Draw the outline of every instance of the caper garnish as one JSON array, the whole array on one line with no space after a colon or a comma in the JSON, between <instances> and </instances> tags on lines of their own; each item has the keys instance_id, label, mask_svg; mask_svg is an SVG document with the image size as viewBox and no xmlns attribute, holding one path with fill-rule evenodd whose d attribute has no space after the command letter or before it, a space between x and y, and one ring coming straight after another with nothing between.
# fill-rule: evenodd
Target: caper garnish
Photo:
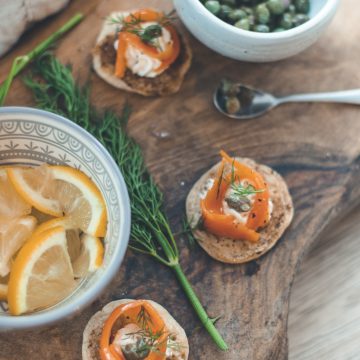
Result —
<instances>
[{"instance_id":1,"label":"caper garnish","mask_svg":"<svg viewBox=\"0 0 360 360\"><path fill-rule=\"evenodd\" d=\"M229 114L233 114L237 113L240 109L241 108L241 104L239 100L236 96L232 96L232 97L227 98L226 103L226 109Z\"/></svg>"},{"instance_id":2,"label":"caper garnish","mask_svg":"<svg viewBox=\"0 0 360 360\"><path fill-rule=\"evenodd\" d=\"M205 2L205 7L211 12L215 15L219 14L221 9L221 7L219 1L213 0L209 0Z\"/></svg>"},{"instance_id":3,"label":"caper garnish","mask_svg":"<svg viewBox=\"0 0 360 360\"><path fill-rule=\"evenodd\" d=\"M284 13L280 22L280 26L284 29L286 30L292 28L293 26L293 16L289 13Z\"/></svg>"},{"instance_id":4,"label":"caper garnish","mask_svg":"<svg viewBox=\"0 0 360 360\"><path fill-rule=\"evenodd\" d=\"M296 8L294 4L290 4L287 10L291 15L295 15L296 13Z\"/></svg>"},{"instance_id":5,"label":"caper garnish","mask_svg":"<svg viewBox=\"0 0 360 360\"><path fill-rule=\"evenodd\" d=\"M246 18L248 15L244 10L240 9L234 9L229 13L228 18L235 22L242 19Z\"/></svg>"},{"instance_id":6,"label":"caper garnish","mask_svg":"<svg viewBox=\"0 0 360 360\"><path fill-rule=\"evenodd\" d=\"M270 12L266 4L259 4L255 9L255 16L257 21L261 24L266 24L269 22L270 18Z\"/></svg>"},{"instance_id":7,"label":"caper garnish","mask_svg":"<svg viewBox=\"0 0 360 360\"><path fill-rule=\"evenodd\" d=\"M226 5L221 5L219 16L220 17L223 19L227 19L230 13L232 12L232 8L230 6Z\"/></svg>"},{"instance_id":8,"label":"caper garnish","mask_svg":"<svg viewBox=\"0 0 360 360\"><path fill-rule=\"evenodd\" d=\"M278 32L287 30L300 25L309 20L310 0L198 0L211 12L222 20L239 28L244 30L248 30L265 33L270 32Z\"/></svg>"},{"instance_id":9,"label":"caper garnish","mask_svg":"<svg viewBox=\"0 0 360 360\"><path fill-rule=\"evenodd\" d=\"M224 96L232 97L236 96L239 92L240 91L239 86L238 84L231 81L227 79L223 79L221 82L221 90Z\"/></svg>"},{"instance_id":10,"label":"caper garnish","mask_svg":"<svg viewBox=\"0 0 360 360\"><path fill-rule=\"evenodd\" d=\"M250 28L250 23L248 18L243 18L245 19L242 19L238 21L234 24L234 26L244 30L249 30Z\"/></svg>"},{"instance_id":11,"label":"caper garnish","mask_svg":"<svg viewBox=\"0 0 360 360\"><path fill-rule=\"evenodd\" d=\"M297 11L301 13L307 14L309 12L310 8L310 4L309 0L295 0L295 6Z\"/></svg>"},{"instance_id":12,"label":"caper garnish","mask_svg":"<svg viewBox=\"0 0 360 360\"><path fill-rule=\"evenodd\" d=\"M239 197L231 195L227 197L226 196L225 200L229 207L239 212L248 212L251 208L251 203L249 199L245 197Z\"/></svg>"},{"instance_id":13,"label":"caper garnish","mask_svg":"<svg viewBox=\"0 0 360 360\"><path fill-rule=\"evenodd\" d=\"M284 0L268 0L266 4L272 14L276 15L280 15L283 14L286 8L286 4Z\"/></svg>"},{"instance_id":14,"label":"caper garnish","mask_svg":"<svg viewBox=\"0 0 360 360\"><path fill-rule=\"evenodd\" d=\"M254 31L257 32L267 33L271 31L270 30L269 26L268 26L264 24L257 24L259 25L255 25L253 28Z\"/></svg>"},{"instance_id":15,"label":"caper garnish","mask_svg":"<svg viewBox=\"0 0 360 360\"><path fill-rule=\"evenodd\" d=\"M302 14L298 14L294 16L293 21L293 25L296 27L301 25L308 21L309 19L308 15Z\"/></svg>"}]
</instances>

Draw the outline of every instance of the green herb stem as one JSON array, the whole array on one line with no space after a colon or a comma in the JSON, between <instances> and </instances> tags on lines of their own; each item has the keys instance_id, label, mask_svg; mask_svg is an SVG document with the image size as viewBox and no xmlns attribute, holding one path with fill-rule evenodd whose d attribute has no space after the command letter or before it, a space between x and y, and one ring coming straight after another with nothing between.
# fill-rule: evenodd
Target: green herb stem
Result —
<instances>
[{"instance_id":1,"label":"green herb stem","mask_svg":"<svg viewBox=\"0 0 360 360\"><path fill-rule=\"evenodd\" d=\"M228 350L228 347L226 343L215 327L213 321L209 317L198 298L179 264L172 267L180 283L188 298L199 318L205 328L208 332L215 343L219 348L224 351Z\"/></svg>"},{"instance_id":2,"label":"green herb stem","mask_svg":"<svg viewBox=\"0 0 360 360\"><path fill-rule=\"evenodd\" d=\"M151 256L161 263L173 269L179 281L201 321L215 342L222 351L228 347L214 326L213 321L209 318L181 268L179 262L179 251L167 218L163 210L163 195L148 172L144 160L140 146L125 132L126 121L129 115L129 110L126 106L121 118L110 112L99 113L91 105L89 101L89 92L87 88L80 88L74 80L70 67L62 65L57 59L48 54L44 54L35 64L35 73L43 78L43 82L37 80L33 77L24 78L26 85L33 91L37 104L40 108L60 114L70 119L87 130L105 146L120 168L127 186L130 199L132 223L129 247L134 250Z\"/></svg>"},{"instance_id":3,"label":"green herb stem","mask_svg":"<svg viewBox=\"0 0 360 360\"><path fill-rule=\"evenodd\" d=\"M84 18L83 14L79 13L74 16L60 28L46 39L38 45L31 51L27 54L22 56L16 57L13 62L11 69L5 81L1 84L0 91L0 107L4 104L5 99L10 88L13 80L26 66L30 62L35 58L46 50L46 49L63 35L75 26Z\"/></svg>"}]
</instances>

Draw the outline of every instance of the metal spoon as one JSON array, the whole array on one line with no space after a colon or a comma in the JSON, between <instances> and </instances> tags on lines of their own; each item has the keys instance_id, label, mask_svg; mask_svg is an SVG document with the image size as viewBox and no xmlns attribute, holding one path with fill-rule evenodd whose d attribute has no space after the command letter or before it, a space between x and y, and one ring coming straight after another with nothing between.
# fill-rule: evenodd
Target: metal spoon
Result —
<instances>
[{"instance_id":1,"label":"metal spoon","mask_svg":"<svg viewBox=\"0 0 360 360\"><path fill-rule=\"evenodd\" d=\"M216 107L220 112L229 117L237 119L250 119L261 115L278 105L289 102L329 102L353 104L360 105L360 89L333 92L319 93L298 94L281 97L276 97L271 94L249 87L239 83L238 84L230 83L232 87L237 89L235 95L234 92L228 94L224 93L224 82L222 82L215 91L213 100ZM229 110L227 103L229 96L236 102L238 100L240 106L236 106Z\"/></svg>"}]
</instances>

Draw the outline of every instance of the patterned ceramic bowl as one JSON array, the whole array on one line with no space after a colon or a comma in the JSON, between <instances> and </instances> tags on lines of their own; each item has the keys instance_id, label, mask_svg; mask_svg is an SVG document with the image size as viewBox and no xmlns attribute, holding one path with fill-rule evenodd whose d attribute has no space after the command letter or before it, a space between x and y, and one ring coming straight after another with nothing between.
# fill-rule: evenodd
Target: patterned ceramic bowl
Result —
<instances>
[{"instance_id":1,"label":"patterned ceramic bowl","mask_svg":"<svg viewBox=\"0 0 360 360\"><path fill-rule=\"evenodd\" d=\"M80 310L87 304L94 300L104 289L118 271L126 250L129 237L130 225L130 211L128 193L122 176L116 164L105 148L91 135L83 129L65 118L51 113L35 109L22 107L2 107L0 111L0 165L38 165L43 163L62 164L81 169L86 174L91 177L101 191L107 205L108 219L108 226L105 241L105 253L103 266L99 270L83 279L77 289L67 298L53 307L27 315L15 317L7 314L5 303L1 304L0 313L0 330L5 330L31 328L52 323L58 320L69 317Z\"/></svg>"}]
</instances>

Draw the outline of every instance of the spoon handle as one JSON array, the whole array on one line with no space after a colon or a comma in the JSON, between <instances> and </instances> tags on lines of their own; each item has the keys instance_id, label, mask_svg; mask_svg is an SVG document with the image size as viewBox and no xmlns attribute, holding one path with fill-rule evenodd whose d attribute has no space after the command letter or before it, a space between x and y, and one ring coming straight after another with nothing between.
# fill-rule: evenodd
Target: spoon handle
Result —
<instances>
[{"instance_id":1,"label":"spoon handle","mask_svg":"<svg viewBox=\"0 0 360 360\"><path fill-rule=\"evenodd\" d=\"M335 92L319 93L297 94L287 96L283 97L277 98L278 104L289 102L334 102L341 103L356 104L360 105L360 89L352 89L354 90L339 91Z\"/></svg>"}]
</instances>

